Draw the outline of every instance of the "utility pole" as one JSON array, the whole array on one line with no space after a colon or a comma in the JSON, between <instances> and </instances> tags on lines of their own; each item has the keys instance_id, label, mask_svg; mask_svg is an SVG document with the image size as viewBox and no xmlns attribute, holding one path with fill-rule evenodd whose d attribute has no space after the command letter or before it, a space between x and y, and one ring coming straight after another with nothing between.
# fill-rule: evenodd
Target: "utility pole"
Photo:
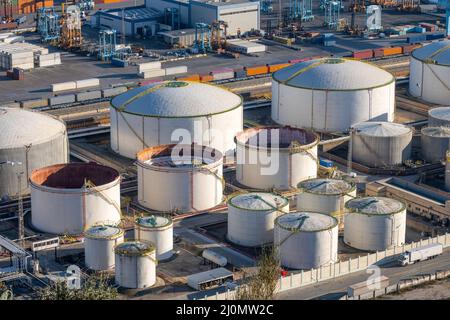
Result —
<instances>
[{"instance_id":1,"label":"utility pole","mask_svg":"<svg viewBox=\"0 0 450 320\"><path fill-rule=\"evenodd\" d=\"M122 28L121 32L122 44L125 45L125 25L124 14L125 16L124 8L122 8L122 21L121 30Z\"/></svg>"}]
</instances>

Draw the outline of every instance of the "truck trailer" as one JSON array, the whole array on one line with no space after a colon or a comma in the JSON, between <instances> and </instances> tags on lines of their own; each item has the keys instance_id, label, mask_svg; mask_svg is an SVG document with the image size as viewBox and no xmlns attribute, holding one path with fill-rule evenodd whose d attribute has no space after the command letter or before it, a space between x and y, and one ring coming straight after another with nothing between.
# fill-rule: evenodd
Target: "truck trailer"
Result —
<instances>
[{"instance_id":1,"label":"truck trailer","mask_svg":"<svg viewBox=\"0 0 450 320\"><path fill-rule=\"evenodd\" d=\"M407 266L405 265L413 264L416 262L427 260L435 257L443 253L443 245L439 243L435 244L431 244L412 249L407 251L400 255L399 262L402 266Z\"/></svg>"}]
</instances>

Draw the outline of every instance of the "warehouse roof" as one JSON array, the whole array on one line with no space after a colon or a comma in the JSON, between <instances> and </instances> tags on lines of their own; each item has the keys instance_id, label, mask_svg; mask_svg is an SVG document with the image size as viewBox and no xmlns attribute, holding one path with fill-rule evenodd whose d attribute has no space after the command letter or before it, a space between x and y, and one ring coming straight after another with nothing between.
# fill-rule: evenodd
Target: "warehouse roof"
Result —
<instances>
[{"instance_id":1,"label":"warehouse roof","mask_svg":"<svg viewBox=\"0 0 450 320\"><path fill-rule=\"evenodd\" d=\"M412 52L412 56L417 59L422 61L426 61L428 60L432 63L442 65L450 66L450 40L445 40L441 41L435 42L417 49Z\"/></svg>"},{"instance_id":2,"label":"warehouse roof","mask_svg":"<svg viewBox=\"0 0 450 320\"><path fill-rule=\"evenodd\" d=\"M355 125L354 128L358 134L363 135L381 137L394 137L410 133L412 131L410 127L401 124L390 122L364 122Z\"/></svg>"},{"instance_id":3,"label":"warehouse roof","mask_svg":"<svg viewBox=\"0 0 450 320\"><path fill-rule=\"evenodd\" d=\"M450 107L438 107L430 110L428 111L429 115L435 118L446 120L450 121Z\"/></svg>"},{"instance_id":4,"label":"warehouse roof","mask_svg":"<svg viewBox=\"0 0 450 320\"><path fill-rule=\"evenodd\" d=\"M292 65L275 72L273 75L274 80L285 84L291 86L309 89L322 90L343 90L343 91L373 88L387 85L395 81L393 75L388 72L368 63L340 58L322 58L303 62Z\"/></svg>"},{"instance_id":5,"label":"warehouse roof","mask_svg":"<svg viewBox=\"0 0 450 320\"><path fill-rule=\"evenodd\" d=\"M356 198L348 201L345 206L349 211L357 213L370 214L381 214L379 215L388 214L394 214L399 212L405 209L405 204L402 202L395 199L383 197L363 197L361 198Z\"/></svg>"},{"instance_id":6,"label":"warehouse roof","mask_svg":"<svg viewBox=\"0 0 450 320\"><path fill-rule=\"evenodd\" d=\"M240 96L217 86L194 82L182 81L167 81L165 82L155 83L130 90L114 98L111 103L113 107L121 111L138 115L153 117L172 117L176 118L183 117L195 117L216 114L232 110L242 105L242 100Z\"/></svg>"},{"instance_id":7,"label":"warehouse roof","mask_svg":"<svg viewBox=\"0 0 450 320\"><path fill-rule=\"evenodd\" d=\"M284 229L291 231L302 231L309 232L320 231L330 229L338 225L338 221L333 217L325 214L313 212L291 212L278 217L275 221L275 224Z\"/></svg>"},{"instance_id":8,"label":"warehouse roof","mask_svg":"<svg viewBox=\"0 0 450 320\"><path fill-rule=\"evenodd\" d=\"M22 148L26 145L34 144L34 145L51 140L53 138L66 132L66 128L64 123L45 114L16 108L0 108L0 126L1 130L0 137L0 149L15 148Z\"/></svg>"},{"instance_id":9,"label":"warehouse roof","mask_svg":"<svg viewBox=\"0 0 450 320\"><path fill-rule=\"evenodd\" d=\"M345 194L355 189L355 185L343 180L335 179L322 179L311 179L300 182L297 187L302 189L307 192L316 194L335 195Z\"/></svg>"},{"instance_id":10,"label":"warehouse roof","mask_svg":"<svg viewBox=\"0 0 450 320\"><path fill-rule=\"evenodd\" d=\"M89 238L98 239L114 239L119 237L123 235L123 230L116 226L110 225L96 225L91 227L85 231L85 237Z\"/></svg>"},{"instance_id":11,"label":"warehouse roof","mask_svg":"<svg viewBox=\"0 0 450 320\"><path fill-rule=\"evenodd\" d=\"M241 208L243 209L259 211L260 210L271 210L283 207L288 204L288 200L286 198L271 193L261 192L255 192L251 193L246 193L237 195L233 197L229 200L229 204L235 207Z\"/></svg>"}]
</instances>

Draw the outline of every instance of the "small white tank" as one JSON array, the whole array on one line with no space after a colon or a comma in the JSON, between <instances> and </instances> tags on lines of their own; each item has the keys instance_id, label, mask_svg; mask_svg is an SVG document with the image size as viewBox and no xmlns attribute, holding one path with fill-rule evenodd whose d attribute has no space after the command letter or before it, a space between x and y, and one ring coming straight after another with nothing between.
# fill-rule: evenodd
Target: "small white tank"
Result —
<instances>
[{"instance_id":1,"label":"small white tank","mask_svg":"<svg viewBox=\"0 0 450 320\"><path fill-rule=\"evenodd\" d=\"M114 225L102 224L93 226L86 230L84 234L85 238L85 264L89 269L99 271L113 269L115 262L114 249L116 246L124 241L124 233L122 229Z\"/></svg>"},{"instance_id":2,"label":"small white tank","mask_svg":"<svg viewBox=\"0 0 450 320\"><path fill-rule=\"evenodd\" d=\"M285 213L289 212L289 201L285 198L274 194L261 192L255 192L253 193L239 194L229 199L228 204L228 240L236 244L250 247L259 246L273 242L273 236L274 220L279 216Z\"/></svg>"},{"instance_id":3,"label":"small white tank","mask_svg":"<svg viewBox=\"0 0 450 320\"><path fill-rule=\"evenodd\" d=\"M316 268L336 262L338 257L338 222L336 218L325 214L314 212L303 212L299 211L286 214L279 217L275 220L274 239L274 243L278 250L280 257L281 264L286 267L294 269L309 269Z\"/></svg>"},{"instance_id":4,"label":"small white tank","mask_svg":"<svg viewBox=\"0 0 450 320\"><path fill-rule=\"evenodd\" d=\"M115 281L117 285L127 288L138 289L149 287L155 284L156 280L156 255L155 246L150 243L139 241L128 241L122 243L115 247Z\"/></svg>"},{"instance_id":5,"label":"small white tank","mask_svg":"<svg viewBox=\"0 0 450 320\"><path fill-rule=\"evenodd\" d=\"M399 246L405 243L406 223L406 205L402 202L394 199L383 197L362 197L349 200L346 205L344 236L344 242L350 246L362 250L372 251L389 249L395 246Z\"/></svg>"},{"instance_id":6,"label":"small white tank","mask_svg":"<svg viewBox=\"0 0 450 320\"><path fill-rule=\"evenodd\" d=\"M165 260L171 257L173 253L173 223L171 217L165 216L149 215L151 216L139 217L135 219L135 227L134 231L136 239L150 242L155 244L156 248L156 256L158 260Z\"/></svg>"}]
</instances>

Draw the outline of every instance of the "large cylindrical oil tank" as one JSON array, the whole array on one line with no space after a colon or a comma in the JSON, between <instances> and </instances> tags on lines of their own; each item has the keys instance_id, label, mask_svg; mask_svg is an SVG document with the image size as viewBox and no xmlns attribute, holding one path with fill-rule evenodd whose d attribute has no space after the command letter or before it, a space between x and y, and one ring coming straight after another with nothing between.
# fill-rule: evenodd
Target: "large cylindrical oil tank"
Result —
<instances>
[{"instance_id":1,"label":"large cylindrical oil tank","mask_svg":"<svg viewBox=\"0 0 450 320\"><path fill-rule=\"evenodd\" d=\"M411 159L411 150L413 130L409 127L404 125L391 122L366 122L353 125L352 144L352 157L354 161L370 167L390 167L400 165L406 160Z\"/></svg>"},{"instance_id":2,"label":"large cylindrical oil tank","mask_svg":"<svg viewBox=\"0 0 450 320\"><path fill-rule=\"evenodd\" d=\"M445 179L445 186L446 190L450 192L450 151L448 151L446 152L446 156Z\"/></svg>"},{"instance_id":3,"label":"large cylindrical oil tank","mask_svg":"<svg viewBox=\"0 0 450 320\"><path fill-rule=\"evenodd\" d=\"M439 107L431 109L428 112L428 126L431 127L450 127L450 106L446 106L448 107Z\"/></svg>"},{"instance_id":4,"label":"large cylindrical oil tank","mask_svg":"<svg viewBox=\"0 0 450 320\"><path fill-rule=\"evenodd\" d=\"M285 213L289 212L289 201L284 197L270 193L258 192L239 194L232 197L228 200L228 240L236 244L249 247L260 246L273 242L273 234L274 222L277 217Z\"/></svg>"},{"instance_id":5,"label":"large cylindrical oil tank","mask_svg":"<svg viewBox=\"0 0 450 320\"><path fill-rule=\"evenodd\" d=\"M154 147L143 150L137 154L138 190L138 200L140 204L154 210L167 212L172 211L185 212L200 211L212 208L221 203L223 198L223 180L222 176L223 158L220 151L205 146L193 145L177 145L173 144Z\"/></svg>"},{"instance_id":6,"label":"large cylindrical oil tank","mask_svg":"<svg viewBox=\"0 0 450 320\"><path fill-rule=\"evenodd\" d=\"M138 289L149 287L155 284L156 280L156 253L155 246L151 243L140 241L128 241L122 243L115 247L115 281L117 285L127 288Z\"/></svg>"},{"instance_id":7,"label":"large cylindrical oil tank","mask_svg":"<svg viewBox=\"0 0 450 320\"><path fill-rule=\"evenodd\" d=\"M85 238L85 266L92 270L99 271L113 269L115 262L115 258L114 249L116 246L124 241L124 231L115 225L102 224L93 226L86 230L84 234Z\"/></svg>"},{"instance_id":8,"label":"large cylindrical oil tank","mask_svg":"<svg viewBox=\"0 0 450 320\"><path fill-rule=\"evenodd\" d=\"M297 195L297 210L302 211L315 211L331 215L337 218L341 227L343 224L343 218L345 202L355 197L356 197L356 185L353 183L338 179L319 178L317 179L312 179L301 182L298 185L299 192Z\"/></svg>"},{"instance_id":9,"label":"large cylindrical oil tank","mask_svg":"<svg viewBox=\"0 0 450 320\"><path fill-rule=\"evenodd\" d=\"M235 139L237 147L236 174L237 181L242 184L257 189L274 189L284 190L296 187L299 182L306 179L315 178L317 175L317 146L319 141L319 137L311 131L303 129L299 129L288 127L268 127L264 128L256 128L248 129L237 134Z\"/></svg>"},{"instance_id":10,"label":"large cylindrical oil tank","mask_svg":"<svg viewBox=\"0 0 450 320\"><path fill-rule=\"evenodd\" d=\"M449 150L450 136L450 128L446 127L424 127L421 131L421 149L422 158L426 161L432 163L440 162L445 159L446 151Z\"/></svg>"},{"instance_id":11,"label":"large cylindrical oil tank","mask_svg":"<svg viewBox=\"0 0 450 320\"><path fill-rule=\"evenodd\" d=\"M112 99L110 111L111 125L111 148L118 153L129 158L135 158L137 152L143 149L164 144L183 143L196 143L217 149L225 154L233 153L235 148L234 136L243 129L243 101L240 96L219 87L203 83L183 81L169 81L146 85L128 91Z\"/></svg>"},{"instance_id":12,"label":"large cylindrical oil tank","mask_svg":"<svg viewBox=\"0 0 450 320\"><path fill-rule=\"evenodd\" d=\"M281 265L289 268L298 269L310 269L315 268L336 262L338 258L338 222L336 218L325 214L313 212L304 212L300 211L286 214L279 217L275 220L274 239L274 244L277 246L280 256Z\"/></svg>"},{"instance_id":13,"label":"large cylindrical oil tank","mask_svg":"<svg viewBox=\"0 0 450 320\"><path fill-rule=\"evenodd\" d=\"M402 202L394 199L383 197L363 197L350 200L346 203L344 238L344 242L350 246L362 250L377 251L388 249L405 243L406 221L406 205Z\"/></svg>"},{"instance_id":14,"label":"large cylindrical oil tank","mask_svg":"<svg viewBox=\"0 0 450 320\"><path fill-rule=\"evenodd\" d=\"M438 41L414 50L411 55L410 66L409 91L411 95L432 103L444 105L448 105L450 100L450 40Z\"/></svg>"},{"instance_id":15,"label":"large cylindrical oil tank","mask_svg":"<svg viewBox=\"0 0 450 320\"><path fill-rule=\"evenodd\" d=\"M59 163L67 163L69 158L68 147L68 141L66 127L63 121L41 112L37 112L16 108L0 108L0 163L4 163L0 167L0 198L17 196L19 189L17 173L22 172L20 186L21 193L29 193L29 189L28 180L33 170L43 167Z\"/></svg>"},{"instance_id":16,"label":"large cylindrical oil tank","mask_svg":"<svg viewBox=\"0 0 450 320\"><path fill-rule=\"evenodd\" d=\"M173 253L173 224L172 220L169 216L155 215L150 215L136 218L134 231L135 239L147 241L155 244L156 250L156 256L158 260L165 260L171 257Z\"/></svg>"},{"instance_id":17,"label":"large cylindrical oil tank","mask_svg":"<svg viewBox=\"0 0 450 320\"><path fill-rule=\"evenodd\" d=\"M120 175L115 169L94 163L72 163L68 164L59 164L34 170L30 178L31 194L31 221L33 226L41 231L56 234L81 234L87 228L100 222L107 221L114 223L119 223L121 218L120 199Z\"/></svg>"},{"instance_id":18,"label":"large cylindrical oil tank","mask_svg":"<svg viewBox=\"0 0 450 320\"><path fill-rule=\"evenodd\" d=\"M309 128L325 132L339 132L346 131L355 124L369 120L384 121L393 121L394 117L395 97L395 79L393 75L373 65L364 62L339 58L324 58L299 63L284 68L274 73L272 77L272 118L276 123L302 128Z\"/></svg>"}]
</instances>

